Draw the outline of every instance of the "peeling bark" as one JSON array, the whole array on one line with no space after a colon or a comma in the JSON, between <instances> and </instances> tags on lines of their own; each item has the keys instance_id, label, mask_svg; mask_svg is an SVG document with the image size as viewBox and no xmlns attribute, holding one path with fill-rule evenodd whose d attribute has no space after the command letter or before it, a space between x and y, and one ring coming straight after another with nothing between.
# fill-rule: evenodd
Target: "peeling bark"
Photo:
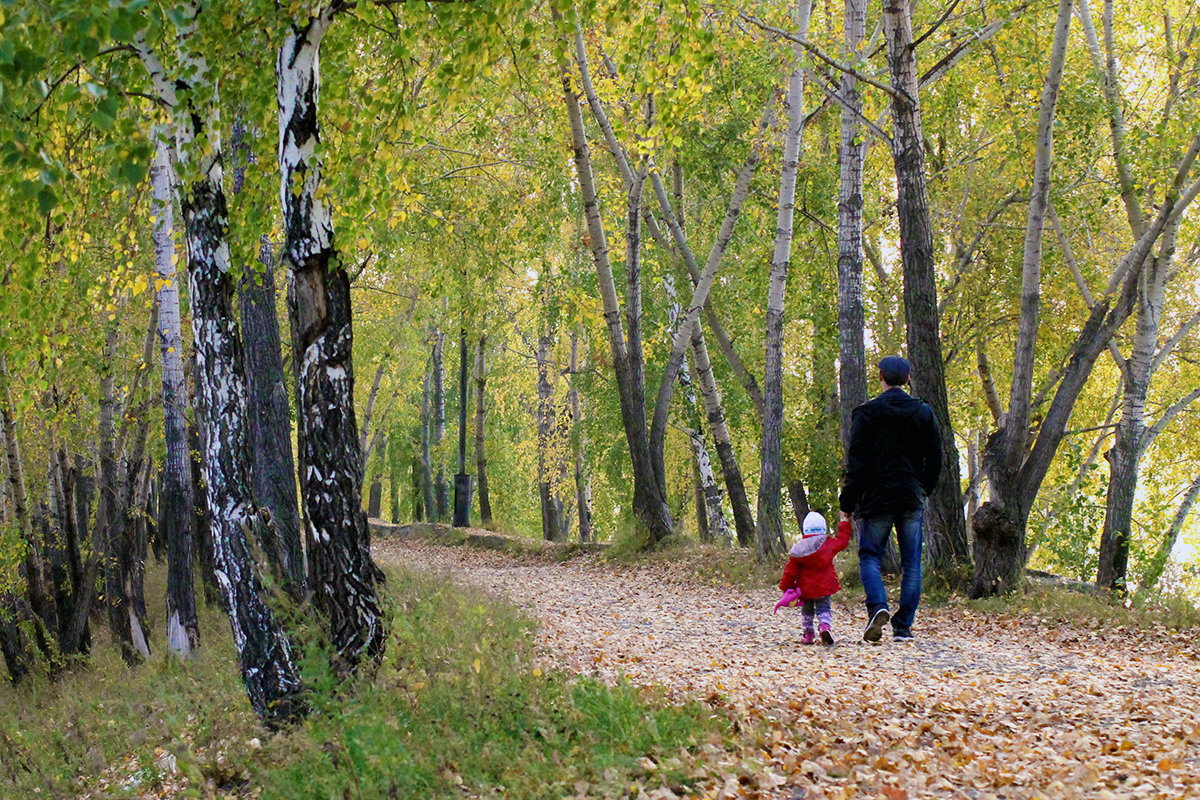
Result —
<instances>
[{"instance_id":1,"label":"peeling bark","mask_svg":"<svg viewBox=\"0 0 1200 800\"><path fill-rule=\"evenodd\" d=\"M375 663L382 655L385 629L375 585L383 578L370 556L368 528L362 506L361 452L353 402L352 322L349 278L335 247L331 212L321 193L319 105L319 50L335 11L328 6L287 32L277 59L280 187L285 233L282 261L288 272L290 322L301 357L297 365L298 425L304 471L300 479L305 526L310 529L309 583L318 607L326 617L338 670L354 673L362 662Z\"/></svg>"}]
</instances>

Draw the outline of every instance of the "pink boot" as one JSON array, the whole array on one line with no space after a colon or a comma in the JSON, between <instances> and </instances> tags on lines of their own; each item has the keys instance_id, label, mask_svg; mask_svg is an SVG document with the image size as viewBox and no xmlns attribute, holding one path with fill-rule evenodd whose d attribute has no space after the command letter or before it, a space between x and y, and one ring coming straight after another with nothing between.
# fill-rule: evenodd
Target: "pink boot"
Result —
<instances>
[{"instance_id":1,"label":"pink boot","mask_svg":"<svg viewBox=\"0 0 1200 800\"><path fill-rule=\"evenodd\" d=\"M812 628L808 628L803 631L802 644L809 645L814 644L816 636Z\"/></svg>"},{"instance_id":2,"label":"pink boot","mask_svg":"<svg viewBox=\"0 0 1200 800\"><path fill-rule=\"evenodd\" d=\"M827 623L821 623L819 626L820 637L823 644L827 646L832 646L835 642L831 632L831 625Z\"/></svg>"}]
</instances>

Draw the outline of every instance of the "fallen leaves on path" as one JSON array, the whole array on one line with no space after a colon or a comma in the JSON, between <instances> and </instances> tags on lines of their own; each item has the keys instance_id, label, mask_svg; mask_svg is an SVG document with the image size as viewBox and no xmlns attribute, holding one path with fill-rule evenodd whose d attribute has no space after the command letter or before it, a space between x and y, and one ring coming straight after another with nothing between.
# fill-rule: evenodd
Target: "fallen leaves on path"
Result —
<instances>
[{"instance_id":1,"label":"fallen leaves on path","mask_svg":"<svg viewBox=\"0 0 1200 800\"><path fill-rule=\"evenodd\" d=\"M681 576L667 565L615 567L590 554L557 564L467 547L447 547L418 540L388 540L375 543L378 560L451 573L456 579L505 593L539 618L538 646L545 663L611 680L623 675L638 685L661 685L673 698L696 698L727 711L754 740L732 761L713 746L711 769L737 770L723 776L710 774L713 796L818 800L937 798L1200 798L1200 661L1192 634L1057 625L1017 615L983 615L956 604L919 612L914 641L870 646L859 641L866 611L834 600L835 647L801 646L799 612L770 613L779 593L774 588L746 591Z\"/></svg>"}]
</instances>

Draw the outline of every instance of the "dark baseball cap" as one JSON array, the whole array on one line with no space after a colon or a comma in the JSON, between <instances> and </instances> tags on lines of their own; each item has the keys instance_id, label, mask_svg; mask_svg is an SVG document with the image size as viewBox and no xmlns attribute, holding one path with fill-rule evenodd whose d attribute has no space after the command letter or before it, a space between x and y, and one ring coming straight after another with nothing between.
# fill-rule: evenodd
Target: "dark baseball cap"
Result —
<instances>
[{"instance_id":1,"label":"dark baseball cap","mask_svg":"<svg viewBox=\"0 0 1200 800\"><path fill-rule=\"evenodd\" d=\"M910 376L911 368L907 360L899 356L887 356L878 363L881 376L888 385L895 386L901 386L907 384Z\"/></svg>"}]
</instances>

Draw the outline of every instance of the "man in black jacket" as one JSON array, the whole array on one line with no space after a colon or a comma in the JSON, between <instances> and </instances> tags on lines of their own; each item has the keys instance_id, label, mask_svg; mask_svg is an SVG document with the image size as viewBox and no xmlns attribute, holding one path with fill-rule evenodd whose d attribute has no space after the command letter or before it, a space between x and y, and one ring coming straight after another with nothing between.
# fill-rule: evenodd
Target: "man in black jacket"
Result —
<instances>
[{"instance_id":1,"label":"man in black jacket","mask_svg":"<svg viewBox=\"0 0 1200 800\"><path fill-rule=\"evenodd\" d=\"M881 560L893 526L897 533L902 574L900 602L896 615L890 618L895 640L911 639L911 629L920 598L922 582L921 563L924 500L936 486L941 466L941 436L932 411L926 403L909 395L903 388L909 382L910 364L900 356L888 356L878 364L883 393L854 409L843 489L838 500L843 517L851 514L858 518L860 574L866 597L869 624L863 637L866 642L878 642L889 619L887 594L881 577Z\"/></svg>"}]
</instances>

